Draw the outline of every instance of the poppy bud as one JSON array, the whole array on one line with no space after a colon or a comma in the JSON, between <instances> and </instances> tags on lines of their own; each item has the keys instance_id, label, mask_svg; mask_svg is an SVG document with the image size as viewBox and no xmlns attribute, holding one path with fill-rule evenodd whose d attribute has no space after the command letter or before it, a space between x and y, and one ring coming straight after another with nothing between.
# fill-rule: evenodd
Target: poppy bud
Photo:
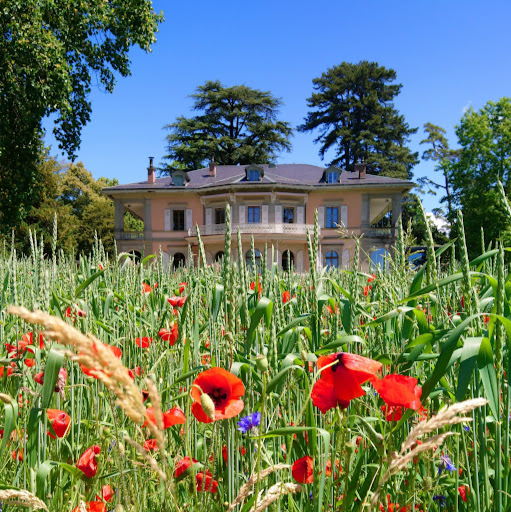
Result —
<instances>
[{"instance_id":1,"label":"poppy bud","mask_svg":"<svg viewBox=\"0 0 511 512\"><path fill-rule=\"evenodd\" d=\"M224 337L229 343L233 343L234 341L234 340L233 336L231 332L227 332Z\"/></svg>"},{"instance_id":2,"label":"poppy bud","mask_svg":"<svg viewBox=\"0 0 511 512\"><path fill-rule=\"evenodd\" d=\"M12 399L9 395L2 393L0 393L0 400L5 404L10 404L12 403Z\"/></svg>"},{"instance_id":3,"label":"poppy bud","mask_svg":"<svg viewBox=\"0 0 511 512\"><path fill-rule=\"evenodd\" d=\"M261 354L255 358L256 366L257 367L259 371L263 373L267 371L268 367L268 361L265 355Z\"/></svg>"},{"instance_id":4,"label":"poppy bud","mask_svg":"<svg viewBox=\"0 0 511 512\"><path fill-rule=\"evenodd\" d=\"M461 317L458 315L454 315L452 318L453 323L454 325L458 325L461 321Z\"/></svg>"},{"instance_id":5,"label":"poppy bud","mask_svg":"<svg viewBox=\"0 0 511 512\"><path fill-rule=\"evenodd\" d=\"M202 393L201 398L201 404L202 408L208 417L214 421L215 419L215 405L213 401L210 396L206 393Z\"/></svg>"},{"instance_id":6,"label":"poppy bud","mask_svg":"<svg viewBox=\"0 0 511 512\"><path fill-rule=\"evenodd\" d=\"M114 512L124 512L124 509L122 505L121 504L117 504L114 510L116 511Z\"/></svg>"}]
</instances>

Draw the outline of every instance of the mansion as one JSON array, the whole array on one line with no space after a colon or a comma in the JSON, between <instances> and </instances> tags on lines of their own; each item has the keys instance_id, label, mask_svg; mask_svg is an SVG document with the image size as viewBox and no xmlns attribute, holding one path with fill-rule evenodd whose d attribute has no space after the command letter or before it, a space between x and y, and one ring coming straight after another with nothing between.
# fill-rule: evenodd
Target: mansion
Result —
<instances>
[{"instance_id":1,"label":"mansion","mask_svg":"<svg viewBox=\"0 0 511 512\"><path fill-rule=\"evenodd\" d=\"M146 181L109 187L102 190L115 203L115 238L118 250L140 254L158 254L161 247L166 264L169 260L176 266L197 263L188 261L189 254L198 259L197 225L204 245L208 264L217 261L223 256L225 231L225 208L228 203L231 209L232 257L237 260L237 232L239 228L247 261L251 261L250 238L254 236L255 258L259 262L266 243L268 252L266 261L271 265L272 249L280 268L305 272L309 267L306 232L314 230L314 213L318 211L320 230L320 250L315 263L320 267L345 267L349 265L354 253L355 237L361 237L361 265L366 269L371 261L375 264L380 264L385 253L395 243L402 198L414 185L409 181L367 174L365 164L355 164L355 172L348 172L335 167L325 168L306 164L220 165L211 162L208 167L187 172L175 170L171 176L156 179L151 157ZM124 230L124 213L125 209L144 222L143 233Z\"/></svg>"}]
</instances>

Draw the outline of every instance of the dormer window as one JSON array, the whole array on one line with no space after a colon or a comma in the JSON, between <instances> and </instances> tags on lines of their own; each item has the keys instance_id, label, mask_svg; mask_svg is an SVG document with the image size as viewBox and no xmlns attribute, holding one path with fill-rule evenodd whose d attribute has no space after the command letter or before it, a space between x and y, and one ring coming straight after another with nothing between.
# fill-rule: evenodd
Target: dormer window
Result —
<instances>
[{"instance_id":1,"label":"dormer window","mask_svg":"<svg viewBox=\"0 0 511 512\"><path fill-rule=\"evenodd\" d=\"M340 181L340 169L332 166L332 167L325 169L324 174L324 181L328 184L332 184L341 182Z\"/></svg>"},{"instance_id":2,"label":"dormer window","mask_svg":"<svg viewBox=\"0 0 511 512\"><path fill-rule=\"evenodd\" d=\"M246 176L246 181L253 182L257 182L261 181L261 180L264 175L264 170L261 166L251 165L245 168Z\"/></svg>"},{"instance_id":3,"label":"dormer window","mask_svg":"<svg viewBox=\"0 0 511 512\"><path fill-rule=\"evenodd\" d=\"M189 180L187 173L181 170L176 170L172 172L172 182L173 186L178 187L184 187Z\"/></svg>"},{"instance_id":4,"label":"dormer window","mask_svg":"<svg viewBox=\"0 0 511 512\"><path fill-rule=\"evenodd\" d=\"M260 180L259 173L259 171L257 170L249 170L248 173L248 181L254 182Z\"/></svg>"}]
</instances>

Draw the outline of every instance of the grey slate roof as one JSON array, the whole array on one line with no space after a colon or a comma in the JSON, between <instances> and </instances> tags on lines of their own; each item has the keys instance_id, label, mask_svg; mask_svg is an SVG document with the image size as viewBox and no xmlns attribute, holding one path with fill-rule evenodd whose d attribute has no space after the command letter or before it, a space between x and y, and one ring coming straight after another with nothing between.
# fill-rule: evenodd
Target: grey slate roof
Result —
<instances>
[{"instance_id":1,"label":"grey slate roof","mask_svg":"<svg viewBox=\"0 0 511 512\"><path fill-rule=\"evenodd\" d=\"M271 167L267 164L258 165L264 169L264 176L259 182L248 182L245 177L245 165L216 165L216 177L209 177L209 167L187 172L190 180L185 187L173 187L170 176L156 179L155 183L151 184L146 181L103 188L104 194L123 190L148 190L169 189L178 190L183 188L190 189L210 189L216 187L238 185L256 186L261 184L315 187L333 186L325 183L322 177L326 168L305 164L282 164ZM405 180L367 174L365 179L359 179L358 173L341 170L341 182L334 185L356 186L387 185L401 186L406 189L412 188L413 183Z\"/></svg>"}]
</instances>

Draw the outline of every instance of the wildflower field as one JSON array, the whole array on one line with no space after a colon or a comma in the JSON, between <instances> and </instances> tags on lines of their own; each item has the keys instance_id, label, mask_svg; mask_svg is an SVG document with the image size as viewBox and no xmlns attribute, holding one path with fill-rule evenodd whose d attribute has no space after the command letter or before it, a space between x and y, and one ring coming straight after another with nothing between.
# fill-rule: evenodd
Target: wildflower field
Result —
<instances>
[{"instance_id":1,"label":"wildflower field","mask_svg":"<svg viewBox=\"0 0 511 512\"><path fill-rule=\"evenodd\" d=\"M435 252L430 250L427 264L419 269L410 268L402 229L388 269L363 272L353 264L348 270L312 270L306 275L278 271L276 265L263 259L261 267L233 262L234 253L245 254L235 233L226 235L224 261L216 267L204 264L202 245L194 267L173 271L171 264L164 269L162 255L149 255L137 263L127 254L107 256L98 241L89 257L45 256L45 249L33 238L31 255L22 258L6 244L0 254L0 429L0 499L4 512L23 508L56 511L278 511L327 510L354 511L511 510L509 357L507 339L511 335L510 288L503 247L487 248L473 262L468 260L460 217L458 238ZM318 230L309 237L309 259L318 253Z\"/></svg>"}]
</instances>

